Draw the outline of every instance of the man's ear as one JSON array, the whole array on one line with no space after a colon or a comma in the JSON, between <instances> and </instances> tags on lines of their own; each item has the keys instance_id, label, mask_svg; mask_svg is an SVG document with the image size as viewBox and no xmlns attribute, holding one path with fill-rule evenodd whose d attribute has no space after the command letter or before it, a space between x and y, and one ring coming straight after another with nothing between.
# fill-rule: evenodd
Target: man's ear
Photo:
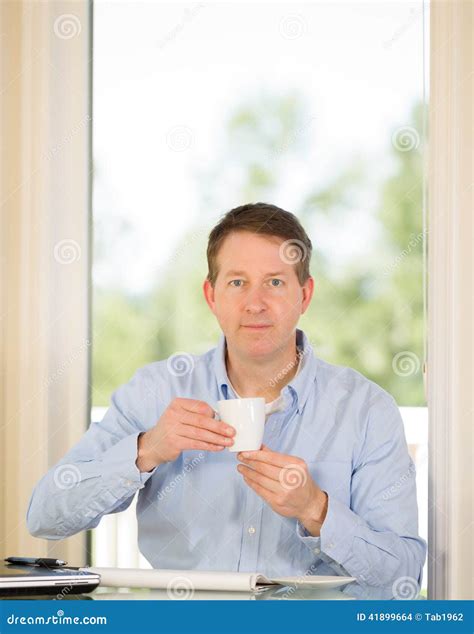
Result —
<instances>
[{"instance_id":1,"label":"man's ear","mask_svg":"<svg viewBox=\"0 0 474 634\"><path fill-rule=\"evenodd\" d=\"M301 313L302 315L306 311L311 301L314 291L314 278L310 276L306 281L302 288L303 293L303 297Z\"/></svg>"},{"instance_id":2,"label":"man's ear","mask_svg":"<svg viewBox=\"0 0 474 634\"><path fill-rule=\"evenodd\" d=\"M208 278L206 278L203 284L203 291L205 299L211 311L215 314L215 291Z\"/></svg>"}]
</instances>

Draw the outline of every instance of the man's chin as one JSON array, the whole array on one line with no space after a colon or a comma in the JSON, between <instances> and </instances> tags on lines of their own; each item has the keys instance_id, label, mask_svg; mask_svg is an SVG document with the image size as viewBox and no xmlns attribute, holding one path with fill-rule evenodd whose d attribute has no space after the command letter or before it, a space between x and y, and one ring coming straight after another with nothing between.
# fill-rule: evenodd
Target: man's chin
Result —
<instances>
[{"instance_id":1,"label":"man's chin","mask_svg":"<svg viewBox=\"0 0 474 634\"><path fill-rule=\"evenodd\" d=\"M252 332L250 335L246 333L240 339L240 343L239 348L250 357L261 357L272 353L275 348L275 343L264 333L258 333Z\"/></svg>"}]
</instances>

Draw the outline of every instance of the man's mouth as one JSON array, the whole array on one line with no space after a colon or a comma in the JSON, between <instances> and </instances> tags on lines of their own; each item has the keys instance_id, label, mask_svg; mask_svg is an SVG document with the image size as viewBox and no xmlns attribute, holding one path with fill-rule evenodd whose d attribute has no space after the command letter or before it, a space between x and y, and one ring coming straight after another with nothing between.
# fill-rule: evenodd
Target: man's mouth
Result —
<instances>
[{"instance_id":1,"label":"man's mouth","mask_svg":"<svg viewBox=\"0 0 474 634\"><path fill-rule=\"evenodd\" d=\"M267 328L271 327L271 324L251 324L247 325L242 325L242 327L253 330L263 330Z\"/></svg>"}]
</instances>

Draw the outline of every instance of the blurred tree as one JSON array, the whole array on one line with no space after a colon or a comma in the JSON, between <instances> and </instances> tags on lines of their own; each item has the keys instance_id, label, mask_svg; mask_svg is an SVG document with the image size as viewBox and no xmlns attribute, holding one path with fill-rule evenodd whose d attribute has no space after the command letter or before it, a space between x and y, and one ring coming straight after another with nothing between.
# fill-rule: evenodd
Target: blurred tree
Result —
<instances>
[{"instance_id":1,"label":"blurred tree","mask_svg":"<svg viewBox=\"0 0 474 634\"><path fill-rule=\"evenodd\" d=\"M392 143L393 173L382 185L375 216L379 224L379 239L373 244L368 244L366 258L351 262L344 274L333 277L330 267L321 263L314 268L317 290L312 305L301 321L301 325L316 344L319 355L331 362L355 368L390 392L401 406L419 406L425 404L422 373L424 330L423 295L423 180L422 155L418 148L419 135L417 131L422 129L422 106L418 105L412 110L411 123L405 128L414 138L413 148L409 149L396 142ZM325 211L331 215L331 209L341 208L340 202L345 196L343 191L337 193L342 183L342 190L350 189L352 183L338 178L337 188L329 187L329 193L318 192L308 197L308 203L315 206L317 212L319 201L330 201ZM340 214L335 218L334 231L344 218ZM350 206L343 206L345 214L350 212Z\"/></svg>"}]
</instances>

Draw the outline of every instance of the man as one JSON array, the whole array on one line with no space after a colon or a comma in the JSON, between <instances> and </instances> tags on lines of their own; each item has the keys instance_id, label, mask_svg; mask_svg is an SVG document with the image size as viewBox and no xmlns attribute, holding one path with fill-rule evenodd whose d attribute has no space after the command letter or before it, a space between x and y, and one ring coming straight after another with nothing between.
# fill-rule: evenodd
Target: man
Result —
<instances>
[{"instance_id":1,"label":"man","mask_svg":"<svg viewBox=\"0 0 474 634\"><path fill-rule=\"evenodd\" d=\"M103 515L125 510L140 489L137 505L140 550L155 568L245 571L258 571L273 576L304 575L349 575L358 579L345 589L362 598L393 598L397 582L420 585L427 544L418 536L414 465L409 456L398 406L388 393L352 369L334 366L315 357L309 341L296 324L311 302L315 283L308 270L313 245L296 217L273 205L258 203L241 206L228 212L210 233L207 254L209 271L203 287L205 299L224 332L217 347L198 357L181 353L139 369L130 382L113 393L110 407L101 423L93 423L78 444L39 482L32 496L27 516L29 530L35 536L56 540L97 526ZM233 445L234 428L215 418L216 402L221 399L264 396L267 414L262 449L236 455L225 450Z\"/></svg>"}]
</instances>

